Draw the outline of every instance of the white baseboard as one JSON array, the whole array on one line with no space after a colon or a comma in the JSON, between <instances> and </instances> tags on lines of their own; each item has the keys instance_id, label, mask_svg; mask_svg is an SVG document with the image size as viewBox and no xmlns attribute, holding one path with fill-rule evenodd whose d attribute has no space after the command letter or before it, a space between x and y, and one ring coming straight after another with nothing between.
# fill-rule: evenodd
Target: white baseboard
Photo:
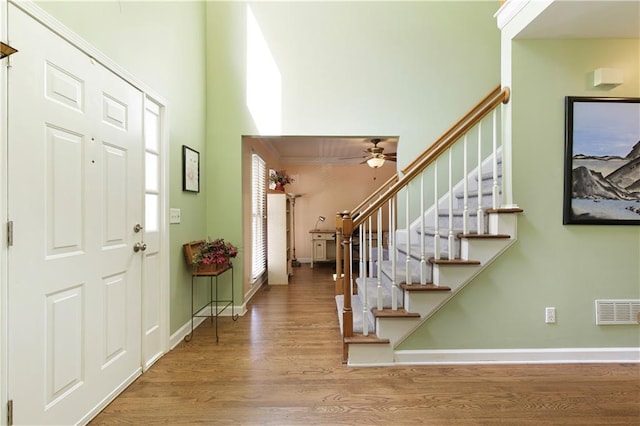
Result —
<instances>
[{"instance_id":1,"label":"white baseboard","mask_svg":"<svg viewBox=\"0 0 640 426\"><path fill-rule=\"evenodd\" d=\"M429 365L466 364L521 364L568 363L640 363L640 348L636 347L628 348L560 348L538 349L507 349L467 350L395 350L395 364Z\"/></svg>"},{"instance_id":2,"label":"white baseboard","mask_svg":"<svg viewBox=\"0 0 640 426\"><path fill-rule=\"evenodd\" d=\"M246 305L255 295L262 287L264 285L266 285L266 278L263 283L257 284L257 283L252 286L248 293L245 294L243 308L242 313L246 312Z\"/></svg>"}]
</instances>

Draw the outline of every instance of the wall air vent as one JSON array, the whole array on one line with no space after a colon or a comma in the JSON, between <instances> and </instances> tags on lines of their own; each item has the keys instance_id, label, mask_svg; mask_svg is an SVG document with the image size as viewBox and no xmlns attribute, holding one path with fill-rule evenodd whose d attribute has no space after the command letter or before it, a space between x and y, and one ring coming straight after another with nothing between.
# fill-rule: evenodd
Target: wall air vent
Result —
<instances>
[{"instance_id":1,"label":"wall air vent","mask_svg":"<svg viewBox=\"0 0 640 426\"><path fill-rule=\"evenodd\" d=\"M596 325L603 325L639 324L639 319L638 315L640 314L640 300L629 299L627 300L595 300L596 316Z\"/></svg>"}]
</instances>

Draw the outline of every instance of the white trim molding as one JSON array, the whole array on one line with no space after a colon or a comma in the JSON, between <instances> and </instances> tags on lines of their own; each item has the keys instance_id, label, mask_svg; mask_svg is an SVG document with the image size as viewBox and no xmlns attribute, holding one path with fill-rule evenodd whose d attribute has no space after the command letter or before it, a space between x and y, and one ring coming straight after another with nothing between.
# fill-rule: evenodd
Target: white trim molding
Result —
<instances>
[{"instance_id":1,"label":"white trim molding","mask_svg":"<svg viewBox=\"0 0 640 426\"><path fill-rule=\"evenodd\" d=\"M640 363L640 347L624 347L622 348L557 348L535 349L498 349L454 350L395 350L395 365L424 365L475 364L542 364L565 363Z\"/></svg>"}]
</instances>

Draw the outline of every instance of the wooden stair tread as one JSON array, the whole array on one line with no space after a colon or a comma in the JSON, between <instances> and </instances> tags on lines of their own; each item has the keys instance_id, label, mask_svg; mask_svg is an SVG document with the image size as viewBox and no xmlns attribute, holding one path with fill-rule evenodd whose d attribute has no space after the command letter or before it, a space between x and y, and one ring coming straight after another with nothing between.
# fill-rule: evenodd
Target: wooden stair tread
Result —
<instances>
[{"instance_id":1,"label":"wooden stair tread","mask_svg":"<svg viewBox=\"0 0 640 426\"><path fill-rule=\"evenodd\" d=\"M478 234L474 233L468 234L459 233L458 235L457 233L457 238L462 239L462 238L473 239L507 239L511 238L511 236L507 234Z\"/></svg>"},{"instance_id":2,"label":"wooden stair tread","mask_svg":"<svg viewBox=\"0 0 640 426\"><path fill-rule=\"evenodd\" d=\"M482 263L479 261L475 260L453 259L441 259L429 258L429 262L433 264L442 265L479 265Z\"/></svg>"},{"instance_id":3,"label":"wooden stair tread","mask_svg":"<svg viewBox=\"0 0 640 426\"><path fill-rule=\"evenodd\" d=\"M374 335L363 336L365 335L356 335L354 336L344 338L344 343L349 344L389 344L391 340L387 339L379 338Z\"/></svg>"},{"instance_id":4,"label":"wooden stair tread","mask_svg":"<svg viewBox=\"0 0 640 426\"><path fill-rule=\"evenodd\" d=\"M524 212L524 210L520 208L499 208L495 209L491 208L486 210L486 213L492 214L493 213L499 214L514 213L520 213Z\"/></svg>"},{"instance_id":5,"label":"wooden stair tread","mask_svg":"<svg viewBox=\"0 0 640 426\"><path fill-rule=\"evenodd\" d=\"M431 283L425 285L417 284L412 284L410 285L405 283L401 283L400 286L403 290L407 291L424 292L451 291L450 287L444 286L437 286Z\"/></svg>"},{"instance_id":6,"label":"wooden stair tread","mask_svg":"<svg viewBox=\"0 0 640 426\"><path fill-rule=\"evenodd\" d=\"M373 307L372 312L375 318L419 318L421 314L408 312L403 308L399 308L395 311L390 308L379 310Z\"/></svg>"}]
</instances>

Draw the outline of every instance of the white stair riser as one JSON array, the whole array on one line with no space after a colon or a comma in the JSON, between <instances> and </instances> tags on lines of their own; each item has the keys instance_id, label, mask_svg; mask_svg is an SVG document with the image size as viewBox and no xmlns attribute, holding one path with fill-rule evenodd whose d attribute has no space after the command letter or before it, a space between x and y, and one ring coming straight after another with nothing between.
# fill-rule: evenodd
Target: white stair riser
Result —
<instances>
[{"instance_id":1,"label":"white stair riser","mask_svg":"<svg viewBox=\"0 0 640 426\"><path fill-rule=\"evenodd\" d=\"M517 237L517 214L499 214L495 213L489 215L489 232L494 235L501 234L506 234L511 236L511 238L516 239Z\"/></svg>"},{"instance_id":2,"label":"white stair riser","mask_svg":"<svg viewBox=\"0 0 640 426\"><path fill-rule=\"evenodd\" d=\"M481 270L481 265L433 265L433 283L437 285L450 287L452 290L465 284Z\"/></svg>"},{"instance_id":3,"label":"white stair riser","mask_svg":"<svg viewBox=\"0 0 640 426\"><path fill-rule=\"evenodd\" d=\"M423 317L429 314L446 302L451 296L450 292L446 291L418 292L420 291L406 291L404 297L405 308L408 312L419 313Z\"/></svg>"},{"instance_id":4,"label":"white stair riser","mask_svg":"<svg viewBox=\"0 0 640 426\"><path fill-rule=\"evenodd\" d=\"M484 264L506 249L510 245L513 243L513 239L463 239L461 242L461 259L466 260L476 260Z\"/></svg>"},{"instance_id":5,"label":"white stair riser","mask_svg":"<svg viewBox=\"0 0 640 426\"><path fill-rule=\"evenodd\" d=\"M351 344L349 347L349 353L348 366L363 366L392 364L394 360L394 355L392 346L389 344Z\"/></svg>"},{"instance_id":6,"label":"white stair riser","mask_svg":"<svg viewBox=\"0 0 640 426\"><path fill-rule=\"evenodd\" d=\"M377 336L381 338L385 338L390 340L390 344L394 346L399 342L402 337L419 325L421 318L377 318L376 323Z\"/></svg>"}]
</instances>

